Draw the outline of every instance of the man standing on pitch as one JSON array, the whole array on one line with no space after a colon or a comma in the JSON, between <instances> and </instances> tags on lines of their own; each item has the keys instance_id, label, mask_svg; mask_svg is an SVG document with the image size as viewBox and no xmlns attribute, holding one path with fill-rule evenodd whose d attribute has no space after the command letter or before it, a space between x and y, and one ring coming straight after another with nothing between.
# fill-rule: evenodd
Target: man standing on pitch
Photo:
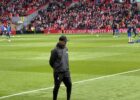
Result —
<instances>
[{"instance_id":1,"label":"man standing on pitch","mask_svg":"<svg viewBox=\"0 0 140 100\"><path fill-rule=\"evenodd\" d=\"M57 100L57 97L59 89L61 83L62 81L65 85L67 89L66 88L67 92L67 100L70 100L71 94L72 85L71 80L69 68L68 53L68 48L66 46L67 41L67 37L65 36L61 36L59 39L59 41L56 46L51 52L51 54L49 62L52 68L53 68L54 80L53 98L53 100Z\"/></svg>"}]
</instances>

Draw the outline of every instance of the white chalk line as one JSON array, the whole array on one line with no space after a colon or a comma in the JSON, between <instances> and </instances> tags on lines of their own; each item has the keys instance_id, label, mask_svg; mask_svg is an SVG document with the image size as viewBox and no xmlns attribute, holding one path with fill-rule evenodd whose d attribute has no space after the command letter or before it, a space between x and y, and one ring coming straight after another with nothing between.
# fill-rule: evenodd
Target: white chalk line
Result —
<instances>
[{"instance_id":1,"label":"white chalk line","mask_svg":"<svg viewBox=\"0 0 140 100\"><path fill-rule=\"evenodd\" d=\"M93 81L106 78L113 77L114 76L126 74L135 72L140 71L140 69L135 69L137 70L133 70L119 73L108 75L103 76L89 79L75 82L71 83L74 84L78 84L86 82ZM53 89L53 85L52 87L44 88L34 90L22 92L18 93L5 96L1 96L0 99L3 99L12 97L26 94L33 93L45 90ZM62 86L64 86L63 84Z\"/></svg>"}]
</instances>

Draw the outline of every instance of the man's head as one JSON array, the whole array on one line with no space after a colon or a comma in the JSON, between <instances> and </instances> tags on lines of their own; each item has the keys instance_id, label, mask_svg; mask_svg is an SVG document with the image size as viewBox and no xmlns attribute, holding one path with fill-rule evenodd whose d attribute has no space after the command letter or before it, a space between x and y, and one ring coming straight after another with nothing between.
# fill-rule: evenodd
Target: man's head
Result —
<instances>
[{"instance_id":1,"label":"man's head","mask_svg":"<svg viewBox=\"0 0 140 100\"><path fill-rule=\"evenodd\" d=\"M59 41L67 43L67 41L68 41L66 36L63 35L59 37Z\"/></svg>"},{"instance_id":2,"label":"man's head","mask_svg":"<svg viewBox=\"0 0 140 100\"><path fill-rule=\"evenodd\" d=\"M57 47L62 48L63 49L66 45L67 41L68 41L66 36L63 35L59 37L59 42L57 43Z\"/></svg>"}]
</instances>

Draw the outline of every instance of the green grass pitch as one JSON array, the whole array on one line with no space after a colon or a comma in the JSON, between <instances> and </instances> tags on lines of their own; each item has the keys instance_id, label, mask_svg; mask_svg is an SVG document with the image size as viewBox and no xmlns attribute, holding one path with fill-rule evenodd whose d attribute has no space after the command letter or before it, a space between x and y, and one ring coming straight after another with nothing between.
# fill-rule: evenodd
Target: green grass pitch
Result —
<instances>
[{"instance_id":1,"label":"green grass pitch","mask_svg":"<svg viewBox=\"0 0 140 100\"><path fill-rule=\"evenodd\" d=\"M113 36L108 34L109 35L101 35L97 38L96 35L65 35L68 37L69 41L67 45L69 49L69 53L70 67L73 85L72 92L72 96L71 100L139 100L140 98L140 43L130 44L127 43L128 39L127 40L127 35L122 35L118 38L113 38ZM0 37L0 100L52 100L52 92L53 80L52 70L50 66L48 61L50 56L50 52L52 48L54 48L58 40L59 35L17 35L11 38L11 42L8 42L5 37ZM66 100L66 95L65 88L66 87L62 86L59 91L58 100ZM33 90L37 90L39 89L44 89L39 91L33 92ZM123 74L117 74L121 72Z\"/></svg>"}]
</instances>

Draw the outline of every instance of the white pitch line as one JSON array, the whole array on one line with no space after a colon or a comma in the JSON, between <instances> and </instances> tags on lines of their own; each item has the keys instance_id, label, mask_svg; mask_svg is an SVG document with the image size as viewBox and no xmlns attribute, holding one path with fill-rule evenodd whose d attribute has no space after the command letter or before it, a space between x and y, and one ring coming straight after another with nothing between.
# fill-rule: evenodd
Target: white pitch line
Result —
<instances>
[{"instance_id":1,"label":"white pitch line","mask_svg":"<svg viewBox=\"0 0 140 100\"><path fill-rule=\"evenodd\" d=\"M71 84L78 84L86 82L93 81L106 78L113 77L114 76L126 74L135 72L140 71L140 69L135 69L137 70L133 70L119 73L108 75L103 76L95 78L93 78L85 80L74 82ZM53 89L53 87L49 87L47 88L43 88L29 91L22 92L18 93L5 96L1 96L0 99L3 99L12 97L26 94L33 93L45 90ZM63 84L62 86L64 86Z\"/></svg>"}]
</instances>

